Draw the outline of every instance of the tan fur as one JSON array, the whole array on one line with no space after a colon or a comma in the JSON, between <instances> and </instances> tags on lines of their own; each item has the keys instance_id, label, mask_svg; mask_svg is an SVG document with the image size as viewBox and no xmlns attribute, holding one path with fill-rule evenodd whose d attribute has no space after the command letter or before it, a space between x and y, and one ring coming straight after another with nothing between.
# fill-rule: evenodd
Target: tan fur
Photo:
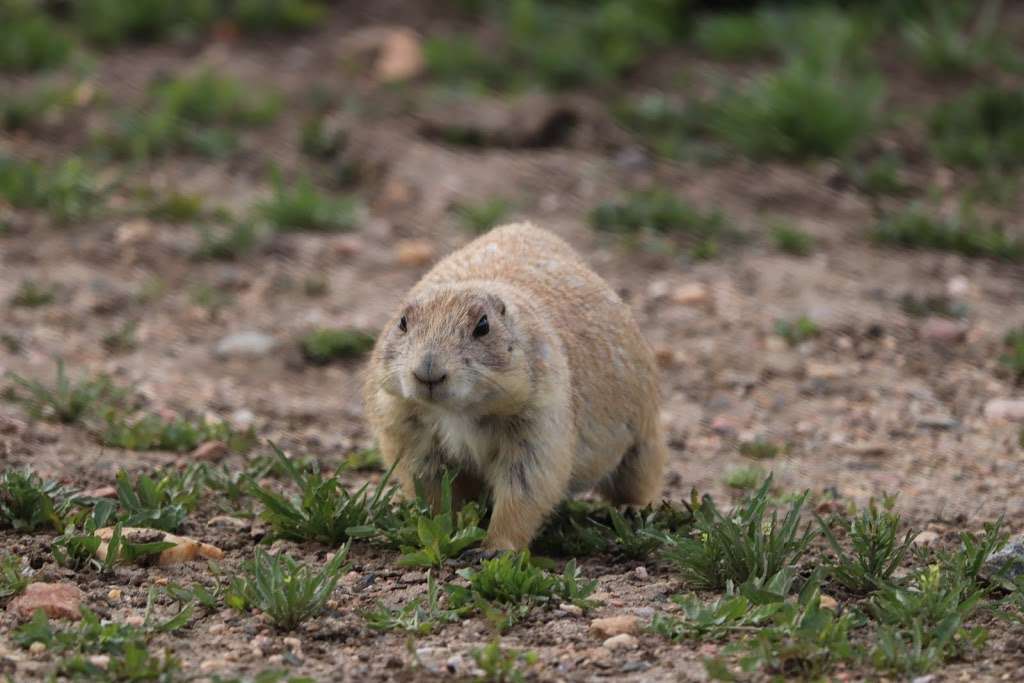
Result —
<instances>
[{"instance_id":1,"label":"tan fur","mask_svg":"<svg viewBox=\"0 0 1024 683\"><path fill-rule=\"evenodd\" d=\"M440 471L449 464L461 468L455 495L462 500L490 492L494 506L485 546L490 549L521 549L527 547L547 516L565 497L595 488L614 504L645 505L659 496L667 453L659 417L655 360L627 305L559 237L525 223L497 228L443 259L413 288L376 343L365 387L366 413L387 464L398 462L396 473L408 493L418 482L435 502L440 493ZM476 338L472 332L486 315L490 332ZM407 332L398 326L405 315Z\"/></svg>"}]
</instances>

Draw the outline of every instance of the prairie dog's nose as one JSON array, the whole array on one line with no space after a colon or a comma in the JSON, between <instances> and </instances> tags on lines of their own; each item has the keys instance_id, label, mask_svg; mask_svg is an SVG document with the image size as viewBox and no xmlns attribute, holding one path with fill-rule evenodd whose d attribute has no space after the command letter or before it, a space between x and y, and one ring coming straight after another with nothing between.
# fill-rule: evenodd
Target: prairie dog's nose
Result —
<instances>
[{"instance_id":1,"label":"prairie dog's nose","mask_svg":"<svg viewBox=\"0 0 1024 683\"><path fill-rule=\"evenodd\" d=\"M433 354L427 354L413 373L416 380L430 387L444 382L447 378L447 373L442 364L436 363Z\"/></svg>"}]
</instances>

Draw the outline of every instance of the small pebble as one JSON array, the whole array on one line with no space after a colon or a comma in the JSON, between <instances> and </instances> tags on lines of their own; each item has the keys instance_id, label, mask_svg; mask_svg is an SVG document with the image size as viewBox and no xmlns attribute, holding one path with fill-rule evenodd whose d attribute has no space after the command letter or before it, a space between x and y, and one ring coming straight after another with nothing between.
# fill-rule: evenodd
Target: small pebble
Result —
<instances>
[{"instance_id":1,"label":"small pebble","mask_svg":"<svg viewBox=\"0 0 1024 683\"><path fill-rule=\"evenodd\" d=\"M592 632L598 635L607 637L627 633L632 633L636 631L638 626L638 617L631 615L617 615L612 617L599 618L592 620L590 627Z\"/></svg>"},{"instance_id":2,"label":"small pebble","mask_svg":"<svg viewBox=\"0 0 1024 683\"><path fill-rule=\"evenodd\" d=\"M629 649L635 649L638 645L638 641L636 637L628 633L623 633L607 638L602 645L609 650L613 651Z\"/></svg>"},{"instance_id":3,"label":"small pebble","mask_svg":"<svg viewBox=\"0 0 1024 683\"><path fill-rule=\"evenodd\" d=\"M34 655L44 653L47 649L47 645L40 641L35 641L30 644L29 649L30 653Z\"/></svg>"},{"instance_id":4,"label":"small pebble","mask_svg":"<svg viewBox=\"0 0 1024 683\"><path fill-rule=\"evenodd\" d=\"M107 596L109 600L116 601L121 600L122 596L122 590L114 588L109 591Z\"/></svg>"},{"instance_id":5,"label":"small pebble","mask_svg":"<svg viewBox=\"0 0 1024 683\"><path fill-rule=\"evenodd\" d=\"M930 530L924 530L917 534L912 541L913 545L924 547L930 546L939 540L940 536L937 532Z\"/></svg>"}]
</instances>

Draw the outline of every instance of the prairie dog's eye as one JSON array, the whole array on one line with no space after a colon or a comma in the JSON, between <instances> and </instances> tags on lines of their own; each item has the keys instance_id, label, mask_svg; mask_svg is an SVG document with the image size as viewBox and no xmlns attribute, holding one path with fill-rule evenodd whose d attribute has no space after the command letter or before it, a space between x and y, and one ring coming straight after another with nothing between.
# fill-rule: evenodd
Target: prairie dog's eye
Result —
<instances>
[{"instance_id":1,"label":"prairie dog's eye","mask_svg":"<svg viewBox=\"0 0 1024 683\"><path fill-rule=\"evenodd\" d=\"M483 315L477 323L473 331L473 337L478 338L487 335L489 331L489 324L487 316Z\"/></svg>"},{"instance_id":2,"label":"prairie dog's eye","mask_svg":"<svg viewBox=\"0 0 1024 683\"><path fill-rule=\"evenodd\" d=\"M399 322L399 328L403 333L407 332L407 320L406 316L402 316Z\"/></svg>"}]
</instances>

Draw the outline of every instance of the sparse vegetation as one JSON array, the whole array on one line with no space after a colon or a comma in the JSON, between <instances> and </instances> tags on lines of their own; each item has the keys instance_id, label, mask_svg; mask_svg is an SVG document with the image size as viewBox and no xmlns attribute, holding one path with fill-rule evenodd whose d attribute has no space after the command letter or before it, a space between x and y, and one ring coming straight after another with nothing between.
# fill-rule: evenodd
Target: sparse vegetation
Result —
<instances>
[{"instance_id":1,"label":"sparse vegetation","mask_svg":"<svg viewBox=\"0 0 1024 683\"><path fill-rule=\"evenodd\" d=\"M473 659L477 666L483 671L483 676L477 679L489 683L521 683L525 680L522 668L531 666L539 660L536 653L502 649L499 639L496 639L482 648L473 649L471 653Z\"/></svg>"},{"instance_id":2,"label":"sparse vegetation","mask_svg":"<svg viewBox=\"0 0 1024 683\"><path fill-rule=\"evenodd\" d=\"M455 207L455 213L465 230L472 234L482 234L494 227L503 223L511 208L510 202L501 198L495 198L476 203L461 203Z\"/></svg>"},{"instance_id":3,"label":"sparse vegetation","mask_svg":"<svg viewBox=\"0 0 1024 683\"><path fill-rule=\"evenodd\" d=\"M726 474L726 481L727 485L733 488L744 490L748 490L755 489L764 480L764 472L760 467L752 466L743 466L730 468Z\"/></svg>"},{"instance_id":4,"label":"sparse vegetation","mask_svg":"<svg viewBox=\"0 0 1024 683\"><path fill-rule=\"evenodd\" d=\"M708 258L716 255L720 241L736 239L736 232L722 213L716 210L704 213L662 189L631 194L625 201L601 204L590 213L591 226L600 231L625 236L632 236L648 232L663 235L678 235L697 240L691 251L695 258Z\"/></svg>"},{"instance_id":5,"label":"sparse vegetation","mask_svg":"<svg viewBox=\"0 0 1024 683\"><path fill-rule=\"evenodd\" d=\"M741 584L752 579L765 579L794 564L802 557L817 534L809 525L800 530L800 516L807 493L799 496L780 521L777 512L767 517L768 495L772 482L770 475L758 490L728 516L722 513L709 496L691 503L694 517L694 532L689 534L663 534L662 556L675 567L685 582L696 589L724 589L728 583Z\"/></svg>"},{"instance_id":6,"label":"sparse vegetation","mask_svg":"<svg viewBox=\"0 0 1024 683\"><path fill-rule=\"evenodd\" d=\"M363 615L370 627L379 631L388 631L399 630L418 635L426 635L441 628L447 623L459 621L458 611L441 607L441 592L433 572L427 571L427 588L425 594L398 608L390 608L381 604Z\"/></svg>"},{"instance_id":7,"label":"sparse vegetation","mask_svg":"<svg viewBox=\"0 0 1024 683\"><path fill-rule=\"evenodd\" d=\"M74 493L57 482L44 480L30 470L5 469L0 475L0 526L23 532L31 532L41 529L49 528L58 531L63 530L64 516L74 503Z\"/></svg>"},{"instance_id":8,"label":"sparse vegetation","mask_svg":"<svg viewBox=\"0 0 1024 683\"><path fill-rule=\"evenodd\" d=\"M324 608L344 570L349 546L345 545L336 551L331 559L318 571L283 554L271 555L260 549L256 549L252 559L243 564L242 574L232 582L228 589L229 603L238 608L256 608L267 614L277 627L284 630L293 630L303 622L318 615Z\"/></svg>"},{"instance_id":9,"label":"sparse vegetation","mask_svg":"<svg viewBox=\"0 0 1024 683\"><path fill-rule=\"evenodd\" d=\"M275 537L301 541L316 541L333 547L351 538L370 538L378 533L377 520L389 514L389 507L396 488L389 486L390 470L371 492L369 483L364 485L354 493L349 493L336 476L325 478L316 470L304 470L273 446L283 472L299 490L299 497L287 497L267 487L256 485L251 492L264 506L261 516L270 526Z\"/></svg>"},{"instance_id":10,"label":"sparse vegetation","mask_svg":"<svg viewBox=\"0 0 1024 683\"><path fill-rule=\"evenodd\" d=\"M236 432L227 421L211 422L204 418L177 417L169 419L150 414L135 418L130 417L116 411L109 411L106 417L105 428L100 438L105 445L132 450L167 450L177 452L192 451L204 442L221 441L234 451L245 452L255 443L255 435L251 432Z\"/></svg>"},{"instance_id":11,"label":"sparse vegetation","mask_svg":"<svg viewBox=\"0 0 1024 683\"><path fill-rule=\"evenodd\" d=\"M451 606L455 609L464 611L478 609L501 627L508 627L525 617L533 607L555 601L567 602L586 608L593 604L588 598L595 590L597 581L584 581L574 559L567 562L561 575L550 573L534 564L528 551L504 554L492 560L484 560L478 570L470 568L459 570L458 575L468 582L468 586L450 584L447 589Z\"/></svg>"},{"instance_id":12,"label":"sparse vegetation","mask_svg":"<svg viewBox=\"0 0 1024 683\"><path fill-rule=\"evenodd\" d=\"M21 563L19 559L12 555L5 555L0 561L0 600L9 598L23 591L29 582L28 578L23 575Z\"/></svg>"},{"instance_id":13,"label":"sparse vegetation","mask_svg":"<svg viewBox=\"0 0 1024 683\"><path fill-rule=\"evenodd\" d=\"M26 394L15 394L15 398L24 405L29 414L36 418L56 421L69 424L82 420L97 408L116 403L123 399L124 391L114 386L108 378L102 375L78 381L71 380L66 373L63 361L58 359L55 380L51 386L35 380L30 380L13 373L9 375L16 385L25 390Z\"/></svg>"},{"instance_id":14,"label":"sparse vegetation","mask_svg":"<svg viewBox=\"0 0 1024 683\"><path fill-rule=\"evenodd\" d=\"M753 440L740 443L739 448L740 454L755 460L766 460L773 459L781 453L782 449L778 444L759 438Z\"/></svg>"},{"instance_id":15,"label":"sparse vegetation","mask_svg":"<svg viewBox=\"0 0 1024 683\"><path fill-rule=\"evenodd\" d=\"M0 7L0 71L17 72L31 71L59 66L67 60L72 48L72 41L55 22L31 0L6 0Z\"/></svg>"},{"instance_id":16,"label":"sparse vegetation","mask_svg":"<svg viewBox=\"0 0 1024 683\"><path fill-rule=\"evenodd\" d=\"M1024 380L1024 327L1010 331L1006 336L1005 341L1006 351L1001 358L1003 365L1007 367L1012 375L1018 380ZM1024 432L1022 432L1022 438L1024 438Z\"/></svg>"},{"instance_id":17,"label":"sparse vegetation","mask_svg":"<svg viewBox=\"0 0 1024 683\"><path fill-rule=\"evenodd\" d=\"M821 529L837 559L835 564L827 567L831 578L853 593L868 593L888 585L893 574L901 565L910 550L914 534L909 530L900 538L901 517L892 510L896 498L885 496L880 506L873 498L867 507L851 519L837 518L837 522L851 545L852 554L847 554L828 523L818 518Z\"/></svg>"},{"instance_id":18,"label":"sparse vegetation","mask_svg":"<svg viewBox=\"0 0 1024 683\"><path fill-rule=\"evenodd\" d=\"M398 528L387 530L386 535L399 544L402 554L398 564L405 566L441 567L446 560L457 557L465 550L481 542L487 533L480 527L483 510L474 502L469 502L455 511L452 490L455 474L447 471L442 476L441 494L438 512L434 512L428 502L421 496L413 503L402 508Z\"/></svg>"},{"instance_id":19,"label":"sparse vegetation","mask_svg":"<svg viewBox=\"0 0 1024 683\"><path fill-rule=\"evenodd\" d=\"M775 324L775 333L792 346L796 346L817 336L820 334L820 328L813 320L806 316L801 316L793 320L777 320Z\"/></svg>"},{"instance_id":20,"label":"sparse vegetation","mask_svg":"<svg viewBox=\"0 0 1024 683\"><path fill-rule=\"evenodd\" d=\"M928 212L921 205L912 205L907 209L884 218L876 227L872 234L873 239L881 244L914 249L931 249L955 252L971 257L987 257L1017 262L1024 259L1024 240L1014 238L997 225L986 225L965 208L955 215L947 218L940 217Z\"/></svg>"},{"instance_id":21,"label":"sparse vegetation","mask_svg":"<svg viewBox=\"0 0 1024 683\"><path fill-rule=\"evenodd\" d=\"M778 223L771 229L771 235L777 249L785 253L797 256L805 257L810 255L814 247L814 240L809 234L799 229L783 223Z\"/></svg>"},{"instance_id":22,"label":"sparse vegetation","mask_svg":"<svg viewBox=\"0 0 1024 683\"><path fill-rule=\"evenodd\" d=\"M56 294L57 290L55 286L42 284L32 280L23 280L18 289L10 299L10 305L18 307L33 308L50 305L56 300Z\"/></svg>"},{"instance_id":23,"label":"sparse vegetation","mask_svg":"<svg viewBox=\"0 0 1024 683\"><path fill-rule=\"evenodd\" d=\"M983 168L987 167L1010 168L1021 166L1024 155L1024 93L1017 89L1005 89L994 86L980 86L951 102L940 105L934 109L929 122L934 149L941 159L950 164Z\"/></svg>"},{"instance_id":24,"label":"sparse vegetation","mask_svg":"<svg viewBox=\"0 0 1024 683\"><path fill-rule=\"evenodd\" d=\"M279 174L274 181L274 192L273 197L258 205L257 212L276 229L287 232L294 231L337 232L352 230L358 224L360 207L357 201L350 197L335 197L318 191L309 178L303 178L291 186L287 186Z\"/></svg>"},{"instance_id":25,"label":"sparse vegetation","mask_svg":"<svg viewBox=\"0 0 1024 683\"><path fill-rule=\"evenodd\" d=\"M231 153L238 146L234 128L264 125L276 116L280 103L276 95L264 93L255 88L207 69L190 76L154 81L147 92L147 102L142 111L122 115L116 125L97 139L97 150L111 153L120 158L146 160L177 153L187 153L215 157Z\"/></svg>"},{"instance_id":26,"label":"sparse vegetation","mask_svg":"<svg viewBox=\"0 0 1024 683\"><path fill-rule=\"evenodd\" d=\"M375 340L373 335L364 331L347 328L324 328L310 331L300 339L300 346L304 358L309 362L316 365L325 365L335 360L348 360L361 357L372 350Z\"/></svg>"},{"instance_id":27,"label":"sparse vegetation","mask_svg":"<svg viewBox=\"0 0 1024 683\"><path fill-rule=\"evenodd\" d=\"M0 198L15 208L45 211L57 224L66 224L82 220L97 212L102 207L104 190L97 183L94 169L88 168L80 157L69 157L57 165L45 166L37 163L6 157L0 154Z\"/></svg>"}]
</instances>

